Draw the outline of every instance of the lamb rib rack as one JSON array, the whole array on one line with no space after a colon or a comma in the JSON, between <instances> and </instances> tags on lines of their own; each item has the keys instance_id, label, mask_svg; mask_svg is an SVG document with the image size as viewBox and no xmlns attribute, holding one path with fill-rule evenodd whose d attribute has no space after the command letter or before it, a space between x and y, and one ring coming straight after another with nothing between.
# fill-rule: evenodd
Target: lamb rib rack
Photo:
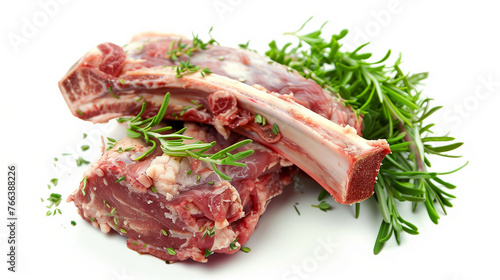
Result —
<instances>
[{"instance_id":1,"label":"lamb rib rack","mask_svg":"<svg viewBox=\"0 0 500 280\"><path fill-rule=\"evenodd\" d=\"M251 52L216 46L189 56L190 62L196 61L202 68L209 64L214 74L189 73L177 72L178 62L164 58L166 47L180 37L148 35L137 36L127 51L113 43L105 43L90 51L68 71L59 84L61 91L74 116L95 122L105 122L115 117L137 115L143 102L147 103L145 117L155 115L166 92L170 92L171 96L166 118L198 122L214 125L219 133L228 138L231 129L268 147L292 162L323 186L339 203L350 204L361 201L371 196L381 162L390 149L385 140L368 141L359 136L361 125L349 110L343 109L318 86L281 66L268 63ZM266 125L254 122L257 115L266 121ZM221 57L223 53L227 54L219 64L215 63L215 56ZM232 79L236 76L246 83L260 82L253 86ZM250 79L258 74L266 78ZM180 57L184 62L188 57ZM218 72L231 78L220 76Z\"/></svg>"}]
</instances>

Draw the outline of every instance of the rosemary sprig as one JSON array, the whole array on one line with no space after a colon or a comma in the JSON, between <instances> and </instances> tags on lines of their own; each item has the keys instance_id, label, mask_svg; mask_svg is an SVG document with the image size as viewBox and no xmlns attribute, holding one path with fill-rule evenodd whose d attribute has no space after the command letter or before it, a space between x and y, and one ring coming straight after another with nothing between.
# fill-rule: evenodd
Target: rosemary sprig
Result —
<instances>
[{"instance_id":1,"label":"rosemary sprig","mask_svg":"<svg viewBox=\"0 0 500 280\"><path fill-rule=\"evenodd\" d=\"M458 171L468 163L453 171L441 173L428 171L431 165L428 155L436 155L454 158L459 156L447 154L463 145L459 142L437 146L430 143L448 143L456 139L448 136L435 136L431 129L435 124L427 124L423 121L442 107L431 107L429 98L423 96L416 86L427 77L427 73L405 74L400 68L401 56L390 66L383 65L391 55L390 49L383 58L375 62L367 61L373 54L360 52L367 44L362 45L350 52L341 50L340 40L347 35L348 31L343 29L338 35L332 35L328 41L322 37L322 29L305 34L299 34L310 19L296 32L285 33L297 38L300 42L293 48L291 43L287 43L280 49L274 40L269 45L270 49L266 53L273 61L289 66L305 77L313 80L339 98L346 105L351 107L358 116L362 115L364 122L363 136L368 139L386 138L393 152L385 158L381 167L375 187L375 195L383 218L374 248L374 253L378 254L393 234L400 245L400 233L418 234L418 227L400 217L395 201L410 202L414 210L423 203L431 220L437 224L439 218L436 203L446 215L446 207L453 207L449 199L456 198L444 190L457 187L443 180L441 176ZM359 214L359 204L356 204L356 218Z\"/></svg>"},{"instance_id":2,"label":"rosemary sprig","mask_svg":"<svg viewBox=\"0 0 500 280\"><path fill-rule=\"evenodd\" d=\"M166 54L164 58L169 58L177 62L179 56L185 55L190 56L196 51L201 50L206 50L210 45L219 43L210 35L214 27L211 27L208 33L210 37L210 40L206 42L200 39L198 35L193 35L192 42L191 44L183 43L182 38L177 41L172 41L170 44L169 49Z\"/></svg>"},{"instance_id":3,"label":"rosemary sprig","mask_svg":"<svg viewBox=\"0 0 500 280\"><path fill-rule=\"evenodd\" d=\"M199 141L189 144L185 143L184 140L190 140L194 138L182 134L186 129L185 127L178 131L172 133L162 134L172 129L170 126L158 127L166 112L169 101L170 93L166 93L158 113L153 117L146 119L142 119L141 116L147 105L143 102L141 110L137 116L129 118L119 118L118 123L128 122L127 135L132 138L137 138L142 137L146 143L150 145L150 148L134 160L140 160L145 158L155 150L157 145L157 140L160 143L162 151L167 155L181 157L188 156L211 164L214 171L224 180L231 180L231 178L221 172L216 165L230 165L243 167L246 165L238 161L247 157L253 154L254 150L247 150L233 154L229 153L242 146L253 142L249 139L243 140L212 154L204 153L216 144L216 142L206 143Z\"/></svg>"}]
</instances>

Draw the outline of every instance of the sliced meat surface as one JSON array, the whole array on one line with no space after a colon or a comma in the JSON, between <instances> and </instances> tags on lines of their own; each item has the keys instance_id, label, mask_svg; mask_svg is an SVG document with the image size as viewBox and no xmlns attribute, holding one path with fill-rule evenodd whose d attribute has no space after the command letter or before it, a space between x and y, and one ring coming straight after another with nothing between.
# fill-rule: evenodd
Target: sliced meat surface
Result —
<instances>
[{"instance_id":1,"label":"sliced meat surface","mask_svg":"<svg viewBox=\"0 0 500 280\"><path fill-rule=\"evenodd\" d=\"M159 148L144 159L137 161L136 158L149 149L141 140L125 137L109 150L84 173L84 177L78 189L69 197L69 201L73 201L81 216L103 232L115 231L128 238L127 247L140 253L150 254L169 262L190 259L201 262L207 262L207 256L213 253L233 254L247 242L254 230L270 199L282 192L283 187L291 183L296 169L276 153L257 143L253 143L240 147L238 151L252 149L255 153L241 161L246 167L228 166L219 166L222 172L232 178L230 181L221 180L208 164L199 160L187 157L173 157L165 155ZM240 135L234 133L226 140L212 127L187 122L184 134L193 137L192 141L217 142L208 152L215 152L243 139Z\"/></svg>"}]
</instances>

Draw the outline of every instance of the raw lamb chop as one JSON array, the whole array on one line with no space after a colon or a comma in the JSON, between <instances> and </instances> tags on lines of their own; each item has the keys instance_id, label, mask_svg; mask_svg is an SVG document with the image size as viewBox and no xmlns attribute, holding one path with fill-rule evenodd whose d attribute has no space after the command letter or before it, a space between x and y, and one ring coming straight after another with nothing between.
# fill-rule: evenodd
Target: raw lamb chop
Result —
<instances>
[{"instance_id":1,"label":"raw lamb chop","mask_svg":"<svg viewBox=\"0 0 500 280\"><path fill-rule=\"evenodd\" d=\"M241 160L247 167L220 166L220 170L232 178L231 182L223 180L204 162L188 157L171 157L165 154L158 148L144 159L138 161L134 160L148 148L142 140L125 137L121 140L86 171L79 188L68 199L74 202L81 216L103 232L109 232L111 229L128 238L127 245L132 250L153 255L168 262L190 259L201 262L207 262L206 257L213 253L232 254L239 250L242 244L246 243L256 226L270 199L281 193L284 186L291 183L296 169L288 161L283 159L276 153L257 143L252 143L239 148L241 150L253 149L255 153ZM245 138L235 133L225 140L213 127L191 123L186 123L187 130L182 134L194 137L192 141L217 142L208 152L215 152Z\"/></svg>"},{"instance_id":2,"label":"raw lamb chop","mask_svg":"<svg viewBox=\"0 0 500 280\"><path fill-rule=\"evenodd\" d=\"M322 185L339 203L350 204L366 199L371 195L381 161L390 150L386 140L368 141L358 136L361 125L348 109L334 102L318 85L279 65L269 63L252 52L216 46L212 46L207 50L195 51L189 59L198 63L203 67L210 66L210 70L251 84L260 83L252 86L215 74L185 73L177 68L168 66L178 62L162 57L177 37L144 35L136 37L126 53L123 48L111 43L102 44L88 53L74 65L60 83L60 89L74 115L95 122L104 122L115 117L137 114L143 101L147 103L146 117L156 114L165 93L170 91L172 99L165 118L200 122L214 125L218 132L228 138L231 130L237 132L265 145L291 161ZM266 124L255 122L257 116L266 120ZM219 58L223 53L225 58L221 62ZM338 122L339 126L330 120Z\"/></svg>"}]
</instances>

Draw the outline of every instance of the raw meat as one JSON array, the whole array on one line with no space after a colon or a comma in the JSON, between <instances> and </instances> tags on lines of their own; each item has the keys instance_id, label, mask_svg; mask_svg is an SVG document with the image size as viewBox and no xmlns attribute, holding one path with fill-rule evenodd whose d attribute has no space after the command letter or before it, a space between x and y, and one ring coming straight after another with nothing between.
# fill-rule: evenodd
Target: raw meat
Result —
<instances>
[{"instance_id":1,"label":"raw meat","mask_svg":"<svg viewBox=\"0 0 500 280\"><path fill-rule=\"evenodd\" d=\"M239 250L242 245L246 243L256 226L270 199L281 193L284 186L291 183L296 169L274 152L257 143L245 145L235 152L250 149L254 149L254 154L242 160L246 167L220 166L221 171L233 179L230 181L220 180L218 175L206 163L187 157L171 157L166 155L158 148L143 160L137 161L133 160L149 148L140 140L126 137L121 140L86 171L78 189L68 199L74 202L81 216L103 232L115 231L127 237L127 247L140 253L150 254L169 262L190 259L201 262L207 262L206 256L212 253L232 254ZM214 152L246 138L234 133L226 140L211 127L192 123L186 123L187 130L183 134L194 137L193 141L218 142L209 152Z\"/></svg>"},{"instance_id":2,"label":"raw meat","mask_svg":"<svg viewBox=\"0 0 500 280\"><path fill-rule=\"evenodd\" d=\"M372 195L375 181L381 162L390 150L386 140L368 141L357 135L361 125L356 121L357 130L348 125L355 120L341 109L332 114L331 101L320 87L308 81L278 65L273 66L263 60L253 60L253 54L239 55L239 51L225 50L227 56L237 54L249 61L230 64L229 70L224 70L224 66L211 65L213 71L228 75L245 75L243 80L264 83L252 86L216 74L204 75L190 73L182 76L162 58L155 56L169 49L160 49L170 44L159 44L159 40L146 36L151 41L157 43L149 45L138 39L141 45L132 45L127 55L122 48L111 43L102 44L85 55L67 74L60 82L60 88L73 114L83 119L99 122L104 122L115 117L137 114L143 101L147 103L146 117L155 115L166 92L171 92L171 101L165 117L212 124L225 137L229 136L231 129L267 146L295 164L322 185L339 203L350 204L361 201ZM257 115L266 120L266 126L255 122ZM295 92L291 92L295 82L302 87ZM259 72L266 73L265 78L254 78ZM243 65L249 66L250 70L240 69ZM200 62L207 60L214 62L205 56ZM207 54L205 50L199 51L200 55ZM329 120L336 119L341 126ZM291 89L283 90L287 85ZM345 116L340 118L331 115ZM196 62L194 54L192 60Z\"/></svg>"},{"instance_id":3,"label":"raw meat","mask_svg":"<svg viewBox=\"0 0 500 280\"><path fill-rule=\"evenodd\" d=\"M72 105L73 114L80 118L99 122L95 116L96 112L90 113L81 108L79 115L77 105L90 102L87 91L107 91L110 87L119 89L120 85L116 77L125 72L142 68L164 67L178 65L180 61L190 60L191 64L209 68L213 73L230 78L249 85L259 85L268 91L276 93L319 114L342 126L350 125L361 135L362 125L362 119L354 114L350 108L346 107L335 97L329 92L324 90L312 80L306 79L297 73L280 64L272 63L266 58L252 51L216 45L212 45L206 50L193 52L192 56L182 55L177 62L165 56L169 49L176 48L180 39L183 44L192 45L192 40L175 34L165 34L148 32L138 34L123 48L111 43L105 43L90 51L77 63L60 82L60 87L67 102ZM108 74L109 81L103 88L98 76L106 78ZM92 67L97 67L100 73L93 72Z\"/></svg>"}]
</instances>

